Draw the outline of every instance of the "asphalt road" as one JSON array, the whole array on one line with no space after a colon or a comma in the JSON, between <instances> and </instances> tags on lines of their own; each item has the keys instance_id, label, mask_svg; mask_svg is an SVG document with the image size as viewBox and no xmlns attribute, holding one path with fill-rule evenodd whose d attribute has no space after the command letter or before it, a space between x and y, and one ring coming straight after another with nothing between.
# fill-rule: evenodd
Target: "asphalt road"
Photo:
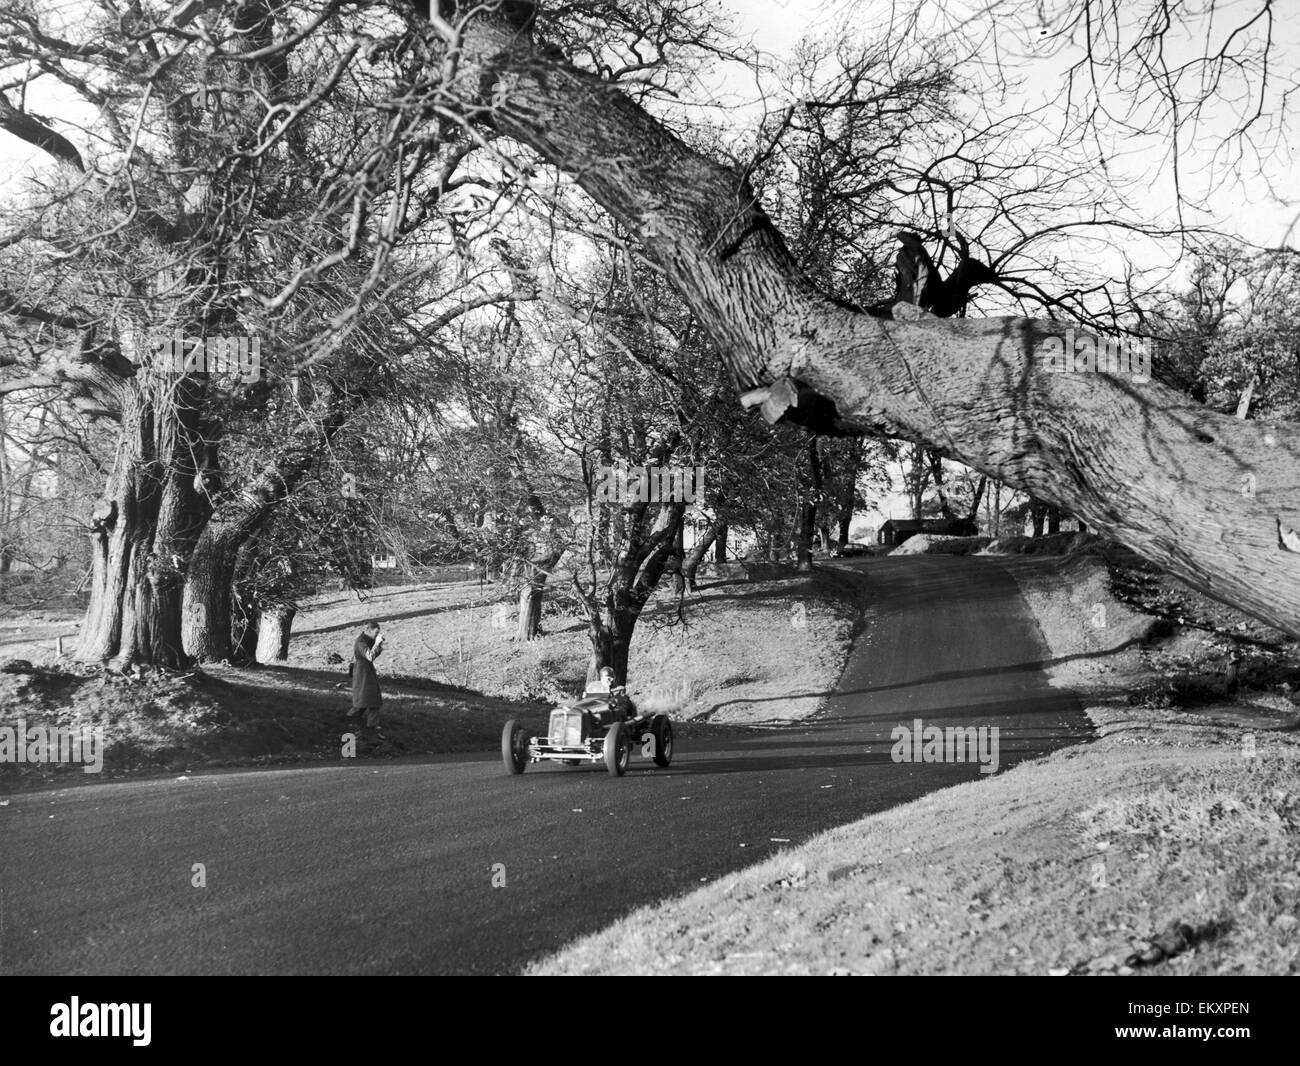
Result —
<instances>
[{"instance_id":1,"label":"asphalt road","mask_svg":"<svg viewBox=\"0 0 1300 1066\"><path fill-rule=\"evenodd\" d=\"M825 711L811 722L784 729L679 737L673 767L661 771L638 755L622 780L593 768L533 767L521 777L506 776L496 753L405 762L355 761L334 767L219 773L10 795L0 811L0 974L508 973L639 906L724 875L828 828L980 775L977 763L894 763L890 730L898 724L999 726L1000 770L1088 736L1088 722L1073 698L1049 687L1041 675L1042 643L1012 581L995 560L920 556L846 564L865 571L876 612ZM206 887L193 887L195 863L205 864Z\"/></svg>"}]
</instances>

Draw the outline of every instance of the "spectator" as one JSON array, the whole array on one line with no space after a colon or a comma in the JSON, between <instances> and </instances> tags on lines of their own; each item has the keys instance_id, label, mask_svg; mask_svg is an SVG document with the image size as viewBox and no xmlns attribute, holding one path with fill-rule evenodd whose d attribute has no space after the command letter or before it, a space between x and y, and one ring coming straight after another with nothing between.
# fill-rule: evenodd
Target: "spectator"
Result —
<instances>
[{"instance_id":1,"label":"spectator","mask_svg":"<svg viewBox=\"0 0 1300 1066\"><path fill-rule=\"evenodd\" d=\"M349 717L357 716L365 726L375 728L377 734L382 738L382 732L378 731L379 713L382 703L382 697L374 662L381 652L384 639L377 621L368 621L354 644L352 678L352 707Z\"/></svg>"}]
</instances>

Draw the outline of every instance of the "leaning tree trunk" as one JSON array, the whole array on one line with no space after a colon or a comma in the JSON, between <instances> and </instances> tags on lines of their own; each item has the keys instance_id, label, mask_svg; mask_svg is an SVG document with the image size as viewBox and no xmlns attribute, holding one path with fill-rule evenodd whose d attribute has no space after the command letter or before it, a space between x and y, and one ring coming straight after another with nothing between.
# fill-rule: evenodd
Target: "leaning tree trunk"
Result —
<instances>
[{"instance_id":1,"label":"leaning tree trunk","mask_svg":"<svg viewBox=\"0 0 1300 1066\"><path fill-rule=\"evenodd\" d=\"M1057 373L1043 357L1063 334L1058 322L1012 318L891 321L851 309L820 291L799 267L741 171L712 159L684 143L617 86L532 46L527 16L535 6L519 2L471 16L458 38L457 89L467 100L487 104L496 132L523 142L570 175L619 222L640 234L644 253L666 273L708 331L748 403L761 404L765 418L913 441L1075 514L1195 587L1300 637L1300 556L1286 548L1286 535L1300 526L1300 427L1276 421L1242 421L1210 411L1155 381L1105 373ZM439 7L452 15L485 10L462 0L445 0Z\"/></svg>"}]
</instances>

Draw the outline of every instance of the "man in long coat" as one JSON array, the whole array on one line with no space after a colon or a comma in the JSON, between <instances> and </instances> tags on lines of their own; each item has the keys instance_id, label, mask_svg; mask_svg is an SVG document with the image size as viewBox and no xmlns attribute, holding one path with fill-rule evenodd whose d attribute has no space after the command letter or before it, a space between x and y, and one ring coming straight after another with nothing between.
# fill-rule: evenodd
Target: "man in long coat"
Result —
<instances>
[{"instance_id":1,"label":"man in long coat","mask_svg":"<svg viewBox=\"0 0 1300 1066\"><path fill-rule=\"evenodd\" d=\"M384 638L380 633L380 624L376 621L369 621L354 643L352 678L352 709L349 716L360 716L366 726L377 727L382 698L374 662L381 652Z\"/></svg>"}]
</instances>

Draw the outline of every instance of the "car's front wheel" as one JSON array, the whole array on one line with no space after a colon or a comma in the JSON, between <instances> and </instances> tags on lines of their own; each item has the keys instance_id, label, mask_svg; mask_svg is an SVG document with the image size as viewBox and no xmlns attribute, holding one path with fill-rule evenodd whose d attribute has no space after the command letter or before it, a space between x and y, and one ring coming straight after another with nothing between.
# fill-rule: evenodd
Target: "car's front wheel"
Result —
<instances>
[{"instance_id":1,"label":"car's front wheel","mask_svg":"<svg viewBox=\"0 0 1300 1066\"><path fill-rule=\"evenodd\" d=\"M515 720L508 720L503 727L501 747L503 761L510 774L522 774L528 763L528 739L522 726Z\"/></svg>"},{"instance_id":2,"label":"car's front wheel","mask_svg":"<svg viewBox=\"0 0 1300 1066\"><path fill-rule=\"evenodd\" d=\"M671 763L673 752L673 728L668 715L656 715L652 722L651 729L654 740L654 760L657 766L664 768L668 767Z\"/></svg>"},{"instance_id":3,"label":"car's front wheel","mask_svg":"<svg viewBox=\"0 0 1300 1066\"><path fill-rule=\"evenodd\" d=\"M624 776L630 762L632 744L630 735L623 722L616 722L610 729L605 738L603 750L605 764L609 773L616 776Z\"/></svg>"}]
</instances>

